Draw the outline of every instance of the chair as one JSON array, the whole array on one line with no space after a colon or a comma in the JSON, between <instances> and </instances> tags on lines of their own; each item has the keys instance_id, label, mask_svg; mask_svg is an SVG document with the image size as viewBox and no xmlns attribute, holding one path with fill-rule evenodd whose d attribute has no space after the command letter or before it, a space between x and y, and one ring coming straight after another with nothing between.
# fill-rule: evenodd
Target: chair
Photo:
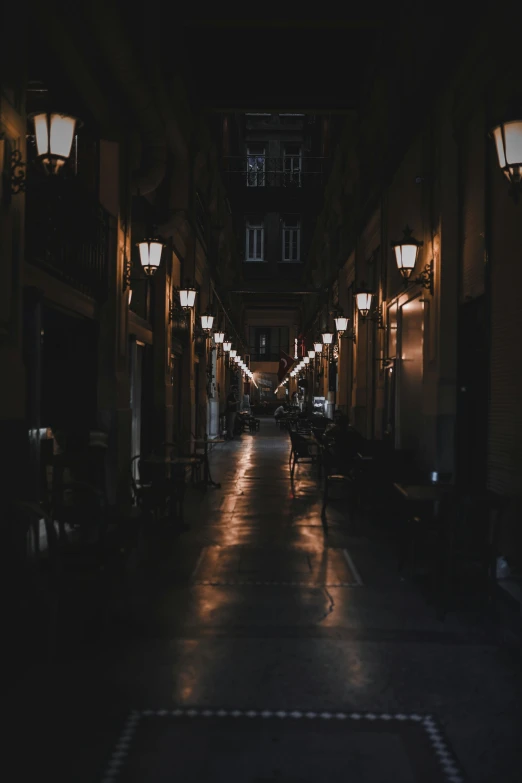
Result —
<instances>
[{"instance_id":1,"label":"chair","mask_svg":"<svg viewBox=\"0 0 522 783\"><path fill-rule=\"evenodd\" d=\"M160 449L163 454L176 457L191 458L192 462L190 466L191 474L191 480L193 484L200 483L202 479L201 471L205 464L206 458L206 445L201 446L194 443L194 451L186 450L182 448L178 442L162 442ZM196 436L192 433L192 440L197 440ZM177 468L177 472L180 473L180 468ZM171 466L171 471L174 469Z\"/></svg>"},{"instance_id":2,"label":"chair","mask_svg":"<svg viewBox=\"0 0 522 783\"><path fill-rule=\"evenodd\" d=\"M58 522L61 538L65 541L65 525L71 530L77 529L84 540L95 540L99 549L103 547L104 541L108 526L108 502L104 492L88 482L69 480L62 483L60 494L54 496L51 510L53 519Z\"/></svg>"},{"instance_id":3,"label":"chair","mask_svg":"<svg viewBox=\"0 0 522 783\"><path fill-rule=\"evenodd\" d=\"M253 417L255 416L250 416L248 420L249 432L252 433L259 431L260 427L260 419Z\"/></svg>"},{"instance_id":4,"label":"chair","mask_svg":"<svg viewBox=\"0 0 522 783\"><path fill-rule=\"evenodd\" d=\"M301 434L308 435L310 436L312 433L312 424L310 420L306 418L298 418L296 421L296 431Z\"/></svg>"},{"instance_id":5,"label":"chair","mask_svg":"<svg viewBox=\"0 0 522 783\"><path fill-rule=\"evenodd\" d=\"M290 429L291 450L290 452L289 463L291 463L291 477L293 478L295 467L299 462L304 462L318 465L321 472L320 448L319 444L313 438L305 436Z\"/></svg>"},{"instance_id":6,"label":"chair","mask_svg":"<svg viewBox=\"0 0 522 783\"><path fill-rule=\"evenodd\" d=\"M165 507L165 496L167 489L164 483L159 482L153 468L147 464L142 455L136 455L131 459L130 466L130 473L132 492L137 507L146 515L150 515L157 521L160 509Z\"/></svg>"},{"instance_id":7,"label":"chair","mask_svg":"<svg viewBox=\"0 0 522 783\"><path fill-rule=\"evenodd\" d=\"M323 487L323 499L321 516L325 515L327 506L329 499L329 488L331 484L347 486L351 493L357 489L358 472L355 457L340 454L333 443L325 437L322 451L323 461L324 480Z\"/></svg>"}]
</instances>

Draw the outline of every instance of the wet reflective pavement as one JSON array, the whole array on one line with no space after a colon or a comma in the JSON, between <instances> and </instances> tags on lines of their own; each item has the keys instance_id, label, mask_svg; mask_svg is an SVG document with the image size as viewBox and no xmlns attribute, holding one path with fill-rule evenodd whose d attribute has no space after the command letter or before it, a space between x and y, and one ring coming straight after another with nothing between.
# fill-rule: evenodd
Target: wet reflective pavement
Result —
<instances>
[{"instance_id":1,"label":"wet reflective pavement","mask_svg":"<svg viewBox=\"0 0 522 783\"><path fill-rule=\"evenodd\" d=\"M514 783L522 778L521 654L499 645L497 636L473 614L451 614L441 623L414 587L398 577L388 535L338 502L327 509L327 530L320 519L320 492L314 467L298 466L293 483L288 470L289 438L269 420L262 420L260 432L214 448L211 458L213 476L222 489L190 490L186 516L191 528L180 535L164 526L148 530L129 564L126 581L112 599L108 626L100 637L62 651L61 660L52 666L36 662L18 687L17 715L24 738L17 765L22 781L49 774L54 781L152 783L168 781L250 783L316 783L320 781L371 783L465 781Z\"/></svg>"}]
</instances>

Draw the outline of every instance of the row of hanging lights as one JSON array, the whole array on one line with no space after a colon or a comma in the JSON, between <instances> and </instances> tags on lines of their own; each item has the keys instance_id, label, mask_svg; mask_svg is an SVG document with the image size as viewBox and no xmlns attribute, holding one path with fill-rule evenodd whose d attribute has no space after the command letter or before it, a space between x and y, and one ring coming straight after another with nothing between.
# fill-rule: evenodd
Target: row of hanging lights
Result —
<instances>
[{"instance_id":1,"label":"row of hanging lights","mask_svg":"<svg viewBox=\"0 0 522 783\"><path fill-rule=\"evenodd\" d=\"M56 112L39 112L30 116L34 126L34 133L37 151L37 159L48 173L55 174L60 171L70 156L75 134L81 123L77 118L67 114ZM499 166L512 186L520 186L522 182L522 119L513 119L499 124L492 129L489 135L495 142Z\"/></svg>"}]
</instances>

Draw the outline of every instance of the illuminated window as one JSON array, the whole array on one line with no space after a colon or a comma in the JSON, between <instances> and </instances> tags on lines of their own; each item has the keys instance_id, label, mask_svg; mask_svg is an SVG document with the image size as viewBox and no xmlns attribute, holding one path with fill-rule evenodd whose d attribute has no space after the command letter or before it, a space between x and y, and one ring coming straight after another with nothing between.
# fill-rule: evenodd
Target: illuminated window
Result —
<instances>
[{"instance_id":1,"label":"illuminated window","mask_svg":"<svg viewBox=\"0 0 522 783\"><path fill-rule=\"evenodd\" d=\"M265 149L263 145L250 145L247 149L247 177L246 184L250 187L265 187Z\"/></svg>"}]
</instances>

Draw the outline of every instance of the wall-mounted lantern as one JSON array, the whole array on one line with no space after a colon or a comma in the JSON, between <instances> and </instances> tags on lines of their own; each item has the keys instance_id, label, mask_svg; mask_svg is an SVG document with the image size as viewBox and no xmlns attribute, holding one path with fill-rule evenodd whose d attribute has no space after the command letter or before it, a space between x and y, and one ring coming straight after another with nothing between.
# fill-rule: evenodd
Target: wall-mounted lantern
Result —
<instances>
[{"instance_id":1,"label":"wall-mounted lantern","mask_svg":"<svg viewBox=\"0 0 522 783\"><path fill-rule=\"evenodd\" d=\"M408 280L415 267L418 255L419 248L423 246L423 241L416 240L413 236L413 232L408 225L403 229L403 236L402 240L390 243L395 252L397 266L403 278Z\"/></svg>"},{"instance_id":2,"label":"wall-mounted lantern","mask_svg":"<svg viewBox=\"0 0 522 783\"><path fill-rule=\"evenodd\" d=\"M141 266L146 275L152 277L157 271L160 265L162 252L164 245L158 238L146 238L137 243L139 249Z\"/></svg>"},{"instance_id":3,"label":"wall-mounted lantern","mask_svg":"<svg viewBox=\"0 0 522 783\"><path fill-rule=\"evenodd\" d=\"M355 296L357 306L359 314L362 318L366 318L369 314L371 309L373 294L372 292L364 291L359 291Z\"/></svg>"},{"instance_id":4,"label":"wall-mounted lantern","mask_svg":"<svg viewBox=\"0 0 522 783\"><path fill-rule=\"evenodd\" d=\"M214 320L214 316L208 308L205 313L200 316L202 330L206 332L209 337L210 335Z\"/></svg>"},{"instance_id":5,"label":"wall-mounted lantern","mask_svg":"<svg viewBox=\"0 0 522 783\"><path fill-rule=\"evenodd\" d=\"M403 240L392 242L391 245L395 252L397 266L406 284L411 283L418 284L429 291L433 296L433 286L434 282L433 273L433 262L429 262L421 273L415 279L409 279L415 267L417 261L419 250L423 245L423 241L414 238L412 230L407 225L403 231Z\"/></svg>"},{"instance_id":6,"label":"wall-mounted lantern","mask_svg":"<svg viewBox=\"0 0 522 783\"><path fill-rule=\"evenodd\" d=\"M70 156L76 130L81 124L78 119L67 114L44 112L40 112L30 116L34 126L35 139L37 155L36 160L47 174L57 174L63 167ZM12 195L26 190L26 162L22 161L20 149L14 149L10 156L10 191Z\"/></svg>"},{"instance_id":7,"label":"wall-mounted lantern","mask_svg":"<svg viewBox=\"0 0 522 783\"><path fill-rule=\"evenodd\" d=\"M334 318L337 332L340 338L344 334L347 329L348 323L348 319L341 315L339 315Z\"/></svg>"},{"instance_id":8,"label":"wall-mounted lantern","mask_svg":"<svg viewBox=\"0 0 522 783\"><path fill-rule=\"evenodd\" d=\"M370 320L376 323L379 329L383 329L384 327L382 309L382 305L380 305L371 313L373 296L372 292L365 290L356 293L355 298L360 317L364 320ZM352 340L356 341L355 333L352 328Z\"/></svg>"},{"instance_id":9,"label":"wall-mounted lantern","mask_svg":"<svg viewBox=\"0 0 522 783\"><path fill-rule=\"evenodd\" d=\"M37 159L41 164L46 173L55 174L60 170L69 158L71 151L78 119L65 114L53 113L39 113L31 116L34 124L37 153Z\"/></svg>"},{"instance_id":10,"label":"wall-mounted lantern","mask_svg":"<svg viewBox=\"0 0 522 783\"><path fill-rule=\"evenodd\" d=\"M191 310L194 307L197 290L191 285L187 279L185 286L179 289L180 303L182 308L187 311Z\"/></svg>"},{"instance_id":11,"label":"wall-mounted lantern","mask_svg":"<svg viewBox=\"0 0 522 783\"><path fill-rule=\"evenodd\" d=\"M510 183L510 192L515 201L518 201L519 196L522 185L522 119L504 122L493 128L490 134L495 141L499 165Z\"/></svg>"}]
</instances>

